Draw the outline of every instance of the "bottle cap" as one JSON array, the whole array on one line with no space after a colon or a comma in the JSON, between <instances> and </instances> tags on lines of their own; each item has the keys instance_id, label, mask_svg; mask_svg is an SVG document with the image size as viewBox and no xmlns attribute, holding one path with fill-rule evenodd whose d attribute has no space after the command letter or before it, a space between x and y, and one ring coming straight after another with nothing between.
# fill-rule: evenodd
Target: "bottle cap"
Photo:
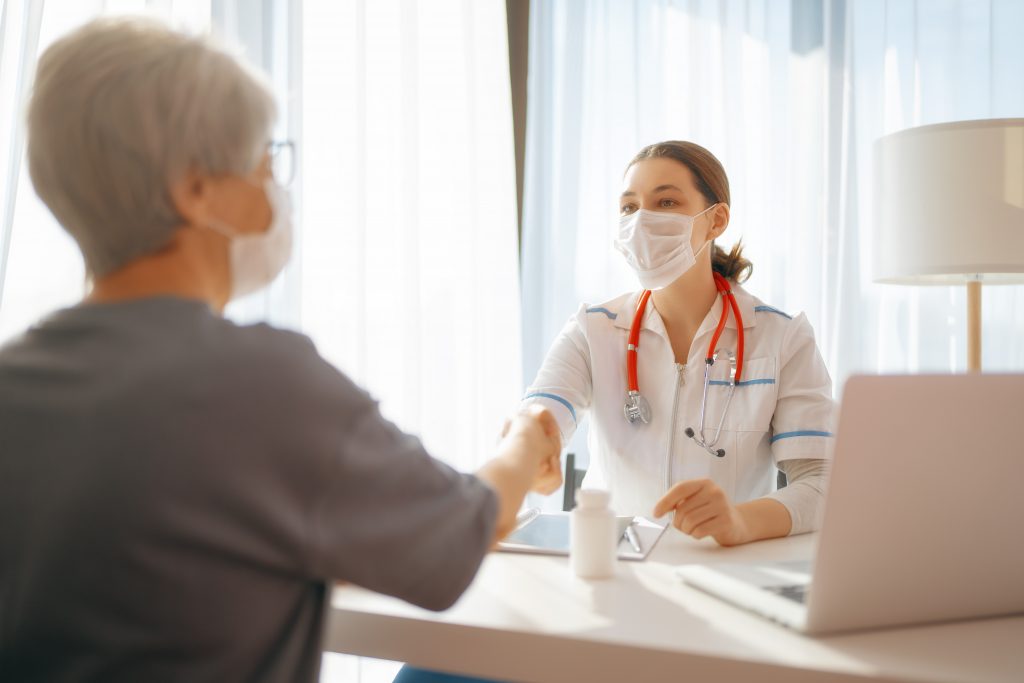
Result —
<instances>
[{"instance_id":1,"label":"bottle cap","mask_svg":"<svg viewBox=\"0 0 1024 683\"><path fill-rule=\"evenodd\" d=\"M601 509L608 508L610 503L610 494L607 490L601 489L581 489L577 491L576 498L577 506L582 509Z\"/></svg>"}]
</instances>

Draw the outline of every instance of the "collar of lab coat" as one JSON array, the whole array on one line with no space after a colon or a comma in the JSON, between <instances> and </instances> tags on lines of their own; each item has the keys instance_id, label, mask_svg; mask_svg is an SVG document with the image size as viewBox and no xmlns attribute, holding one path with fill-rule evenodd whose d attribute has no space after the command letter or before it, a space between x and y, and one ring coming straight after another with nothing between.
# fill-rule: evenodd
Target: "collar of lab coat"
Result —
<instances>
[{"instance_id":1,"label":"collar of lab coat","mask_svg":"<svg viewBox=\"0 0 1024 683\"><path fill-rule=\"evenodd\" d=\"M756 324L754 298L737 284L733 283L731 287L742 316L744 329L753 328ZM694 337L695 340L714 331L718 324L725 302L722 296L718 295ZM628 331L631 327L635 312L642 290L634 293L625 299L622 308L614 319L613 324ZM668 335L662 319L652 302L649 299L640 328L652 331L668 340ZM735 316L731 310L726 322L726 328L736 329L737 325Z\"/></svg>"}]
</instances>

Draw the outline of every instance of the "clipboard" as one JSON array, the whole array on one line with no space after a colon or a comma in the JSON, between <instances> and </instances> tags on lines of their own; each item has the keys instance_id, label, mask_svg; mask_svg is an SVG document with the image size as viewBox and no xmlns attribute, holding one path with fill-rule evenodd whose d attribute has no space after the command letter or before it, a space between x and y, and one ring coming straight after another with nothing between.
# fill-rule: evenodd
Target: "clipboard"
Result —
<instances>
[{"instance_id":1,"label":"clipboard","mask_svg":"<svg viewBox=\"0 0 1024 683\"><path fill-rule=\"evenodd\" d=\"M497 550L505 552L563 556L568 556L570 545L570 512L544 513L530 511L521 516L520 524L503 540L497 544ZM645 560L664 532L665 526L642 517L617 516L620 540L617 551L618 559L623 560L640 561ZM636 552L631 546L624 536L625 529L632 524L639 541L642 552Z\"/></svg>"}]
</instances>

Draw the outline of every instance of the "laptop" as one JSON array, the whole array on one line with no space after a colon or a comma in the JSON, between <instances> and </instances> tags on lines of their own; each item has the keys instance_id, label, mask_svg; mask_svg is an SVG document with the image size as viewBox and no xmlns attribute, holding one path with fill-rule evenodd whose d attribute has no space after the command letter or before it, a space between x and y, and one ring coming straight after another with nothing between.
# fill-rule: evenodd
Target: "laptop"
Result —
<instances>
[{"instance_id":1,"label":"laptop","mask_svg":"<svg viewBox=\"0 0 1024 683\"><path fill-rule=\"evenodd\" d=\"M814 561L766 564L684 565L675 570L688 584L796 630L814 634L1001 615L1024 612L1024 375L973 374L938 376L855 376L848 380L843 393L834 448L834 462Z\"/></svg>"}]
</instances>

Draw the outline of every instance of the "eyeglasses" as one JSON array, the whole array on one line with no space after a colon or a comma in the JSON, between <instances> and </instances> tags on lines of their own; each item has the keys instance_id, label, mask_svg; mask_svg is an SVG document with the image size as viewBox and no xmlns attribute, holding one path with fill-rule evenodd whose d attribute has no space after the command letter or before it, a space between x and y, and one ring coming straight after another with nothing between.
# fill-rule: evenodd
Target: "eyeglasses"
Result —
<instances>
[{"instance_id":1,"label":"eyeglasses","mask_svg":"<svg viewBox=\"0 0 1024 683\"><path fill-rule=\"evenodd\" d=\"M281 186L289 186L294 178L296 168L295 159L295 145L292 140L285 141L273 141L268 144L268 151L271 162L271 169L274 180Z\"/></svg>"}]
</instances>

